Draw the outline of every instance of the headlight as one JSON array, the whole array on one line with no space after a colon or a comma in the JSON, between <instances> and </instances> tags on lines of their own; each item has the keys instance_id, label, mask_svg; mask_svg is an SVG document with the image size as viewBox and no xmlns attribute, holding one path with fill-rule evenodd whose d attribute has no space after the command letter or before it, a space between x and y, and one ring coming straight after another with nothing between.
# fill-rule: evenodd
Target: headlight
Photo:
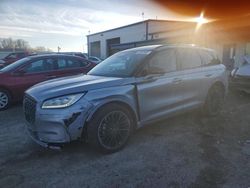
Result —
<instances>
[{"instance_id":1,"label":"headlight","mask_svg":"<svg viewBox=\"0 0 250 188\"><path fill-rule=\"evenodd\" d=\"M80 93L78 94L73 94L59 97L50 99L45 101L42 105L42 109L48 109L63 108L68 107L72 105L77 102L80 98L86 94L87 93Z\"/></svg>"},{"instance_id":2,"label":"headlight","mask_svg":"<svg viewBox=\"0 0 250 188\"><path fill-rule=\"evenodd\" d=\"M232 70L230 76L233 77L234 77L238 69L239 68L236 68Z\"/></svg>"}]
</instances>

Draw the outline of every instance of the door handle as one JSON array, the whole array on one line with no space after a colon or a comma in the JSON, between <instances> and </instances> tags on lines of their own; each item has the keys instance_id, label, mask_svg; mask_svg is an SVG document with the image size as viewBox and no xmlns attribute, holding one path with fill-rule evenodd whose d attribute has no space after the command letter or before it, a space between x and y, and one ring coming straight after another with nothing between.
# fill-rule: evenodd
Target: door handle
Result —
<instances>
[{"instance_id":1,"label":"door handle","mask_svg":"<svg viewBox=\"0 0 250 188\"><path fill-rule=\"evenodd\" d=\"M54 75L50 75L45 78L49 79L53 79L58 77Z\"/></svg>"},{"instance_id":2,"label":"door handle","mask_svg":"<svg viewBox=\"0 0 250 188\"><path fill-rule=\"evenodd\" d=\"M209 77L210 77L214 74L207 74L204 76Z\"/></svg>"},{"instance_id":3,"label":"door handle","mask_svg":"<svg viewBox=\"0 0 250 188\"><path fill-rule=\"evenodd\" d=\"M147 78L149 79L145 79L140 82L142 83L148 83L153 82L157 80L156 78Z\"/></svg>"},{"instance_id":4,"label":"door handle","mask_svg":"<svg viewBox=\"0 0 250 188\"><path fill-rule=\"evenodd\" d=\"M179 78L174 78L176 79L173 79L172 83L178 84L179 83L183 80Z\"/></svg>"},{"instance_id":5,"label":"door handle","mask_svg":"<svg viewBox=\"0 0 250 188\"><path fill-rule=\"evenodd\" d=\"M140 83L148 83L156 81L158 78L153 76L149 76L147 77L145 77L142 81L141 79Z\"/></svg>"}]
</instances>

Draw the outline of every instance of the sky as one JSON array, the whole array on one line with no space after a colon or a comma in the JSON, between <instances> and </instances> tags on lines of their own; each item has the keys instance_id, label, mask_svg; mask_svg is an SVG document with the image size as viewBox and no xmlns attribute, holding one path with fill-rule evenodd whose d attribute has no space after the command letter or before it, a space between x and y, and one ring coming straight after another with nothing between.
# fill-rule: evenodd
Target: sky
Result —
<instances>
[{"instance_id":1,"label":"sky","mask_svg":"<svg viewBox=\"0 0 250 188\"><path fill-rule=\"evenodd\" d=\"M61 49L61 51L87 51L87 40L86 35L138 22L147 19L159 19L182 20L187 19L168 10L164 9L148 0L66 0L0 0L0 38L4 38L23 39L28 41L31 47L42 46L49 48L54 51L57 51L58 45ZM142 12L145 14L143 19Z\"/></svg>"}]
</instances>

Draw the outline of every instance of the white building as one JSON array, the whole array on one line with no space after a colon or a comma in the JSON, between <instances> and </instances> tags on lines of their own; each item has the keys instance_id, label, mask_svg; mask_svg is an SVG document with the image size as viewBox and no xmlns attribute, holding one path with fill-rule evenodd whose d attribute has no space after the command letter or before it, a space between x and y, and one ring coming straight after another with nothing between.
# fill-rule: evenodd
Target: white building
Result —
<instances>
[{"instance_id":1,"label":"white building","mask_svg":"<svg viewBox=\"0 0 250 188\"><path fill-rule=\"evenodd\" d=\"M214 48L218 53L221 60L230 68L241 63L242 61L242 56L248 53L249 47L249 43L245 42L238 42L237 40L233 41L229 39L225 38L225 31L217 29L211 29L211 27L204 27L198 31L196 29L196 23L190 22L177 21L159 20L146 20L141 22L140 22L117 28L97 33L91 34L87 36L88 48L88 53L92 56L96 56L101 58L105 58L115 53L115 52L134 47L153 44L172 43L192 43L199 44L206 47Z\"/></svg>"}]
</instances>

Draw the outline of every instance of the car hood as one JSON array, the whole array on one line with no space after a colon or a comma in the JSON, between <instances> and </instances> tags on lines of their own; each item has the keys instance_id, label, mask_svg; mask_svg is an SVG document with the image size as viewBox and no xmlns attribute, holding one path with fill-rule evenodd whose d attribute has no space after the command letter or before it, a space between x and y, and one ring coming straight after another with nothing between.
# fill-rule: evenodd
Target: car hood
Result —
<instances>
[{"instance_id":1,"label":"car hood","mask_svg":"<svg viewBox=\"0 0 250 188\"><path fill-rule=\"evenodd\" d=\"M246 64L244 65L243 65L237 69L236 76L243 76L250 77L250 64Z\"/></svg>"},{"instance_id":2,"label":"car hood","mask_svg":"<svg viewBox=\"0 0 250 188\"><path fill-rule=\"evenodd\" d=\"M43 82L32 87L26 91L26 93L34 98L39 101L42 101L46 99L55 97L74 93L78 93L91 90L109 87L113 87L115 86L128 84L133 82L135 80L132 78L125 78L105 77L101 76L85 75L81 75L83 74L75 76L65 77L64 77L47 81Z\"/></svg>"},{"instance_id":3,"label":"car hood","mask_svg":"<svg viewBox=\"0 0 250 188\"><path fill-rule=\"evenodd\" d=\"M240 67L236 68L236 72L235 75L238 76L243 76L250 77L250 56L244 56L244 62Z\"/></svg>"}]
</instances>

